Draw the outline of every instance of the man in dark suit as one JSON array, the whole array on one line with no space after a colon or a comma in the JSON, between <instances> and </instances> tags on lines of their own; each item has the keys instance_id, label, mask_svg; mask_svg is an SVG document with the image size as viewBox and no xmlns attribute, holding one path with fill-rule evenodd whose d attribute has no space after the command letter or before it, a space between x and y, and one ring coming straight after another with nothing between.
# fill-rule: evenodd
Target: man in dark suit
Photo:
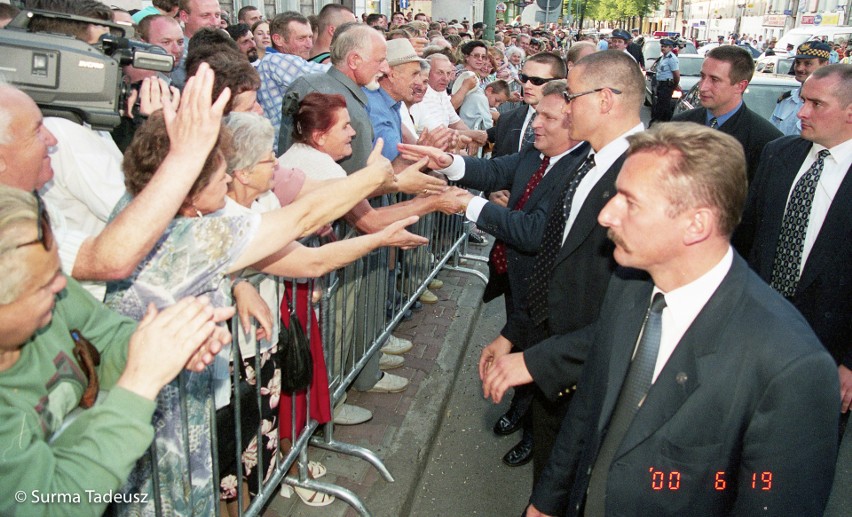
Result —
<instances>
[{"instance_id":1,"label":"man in dark suit","mask_svg":"<svg viewBox=\"0 0 852 517\"><path fill-rule=\"evenodd\" d=\"M746 194L745 159L730 136L697 125L663 124L631 137L629 154L617 182L618 191L598 216L615 244L614 257L624 269L614 274L596 325L565 339L583 342L590 350L572 403L549 462L533 492L526 516L555 515L822 515L831 488L837 449L837 384L832 361L800 314L756 275L732 249L728 240L740 217ZM532 376L547 390L558 389L562 377L531 369ZM560 347L550 346L554 364L571 365Z\"/></svg>"},{"instance_id":2,"label":"man in dark suit","mask_svg":"<svg viewBox=\"0 0 852 517\"><path fill-rule=\"evenodd\" d=\"M732 45L723 45L713 49L708 52L702 65L699 95L703 107L690 110L674 116L671 120L693 122L717 129L734 137L741 145L744 150L747 162L747 177L750 182L754 176L762 150L767 143L782 136L782 133L767 120L750 110L743 102L742 96L754 72L755 65L750 53L743 48Z\"/></svg>"},{"instance_id":3,"label":"man in dark suit","mask_svg":"<svg viewBox=\"0 0 852 517\"><path fill-rule=\"evenodd\" d=\"M516 305L526 306L527 289L550 209L570 174L588 154L588 145L571 139L562 109L566 82L562 80L549 82L544 87L538 107L538 115L533 122L535 133L535 146L527 146L520 152L490 160L445 154L436 149L413 146L399 146L405 157L430 156L430 166L464 186L481 190L510 189L509 208L458 189L458 211L463 212L482 229L498 238L491 255L490 266L492 273L486 290L497 288L506 296L507 318L511 318ZM531 459L533 444L529 426L524 424L524 436L504 457L503 462L510 466L521 466ZM499 434L511 434L521 425L532 396L531 392L526 403L515 399L512 411L504 418L511 421L504 425L501 418L494 430ZM496 341L521 351L528 347L528 334L507 321Z\"/></svg>"},{"instance_id":4,"label":"man in dark suit","mask_svg":"<svg viewBox=\"0 0 852 517\"><path fill-rule=\"evenodd\" d=\"M755 179L751 186L743 220L735 235L734 243L760 276L783 294L799 309L836 362L841 386L843 421L847 422L852 399L852 269L852 174L852 116L852 65L829 65L815 71L803 84L801 92L803 104L798 114L802 127L801 137L789 136L770 143L765 150ZM797 193L810 184L812 196L803 213L793 198L802 199ZM804 233L800 248L789 248L790 236ZM793 216L801 212L801 228L797 230ZM792 273L785 276L784 263L792 266Z\"/></svg>"},{"instance_id":5,"label":"man in dark suit","mask_svg":"<svg viewBox=\"0 0 852 517\"><path fill-rule=\"evenodd\" d=\"M612 50L594 53L579 60L569 73L567 102L564 107L571 125L571 138L588 141L591 146L590 161L574 173L573 191L562 192L563 202L554 206L549 217L552 230L545 234L530 283L526 306L510 321L529 333L531 342L537 343L551 336L563 334L585 327L597 319L603 297L615 266L605 229L597 223L597 215L615 191L615 181L624 159L628 135L642 131L640 112L644 99L644 77L632 57L621 51ZM532 404L534 442L534 479L538 478L546 462L572 394L570 388L577 379L575 375L563 396L552 401L537 389ZM524 359L537 345L529 348L522 354L510 354L507 347L492 343L483 350L480 360L480 371L486 396L492 395L492 387L498 380L524 370ZM496 403L502 398L502 391L493 397Z\"/></svg>"}]
</instances>

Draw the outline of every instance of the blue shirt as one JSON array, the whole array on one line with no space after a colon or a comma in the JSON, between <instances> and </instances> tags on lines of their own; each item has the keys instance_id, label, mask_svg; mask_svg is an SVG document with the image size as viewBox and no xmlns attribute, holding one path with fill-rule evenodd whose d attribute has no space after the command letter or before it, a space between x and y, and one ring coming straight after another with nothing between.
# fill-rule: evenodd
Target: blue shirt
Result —
<instances>
[{"instance_id":1,"label":"blue shirt","mask_svg":"<svg viewBox=\"0 0 852 517\"><path fill-rule=\"evenodd\" d=\"M673 52L670 52L661 58L657 66L656 77L657 81L666 81L673 80L673 72L679 70L679 61L677 57Z\"/></svg>"},{"instance_id":2,"label":"blue shirt","mask_svg":"<svg viewBox=\"0 0 852 517\"><path fill-rule=\"evenodd\" d=\"M373 91L363 88L364 92L368 99L367 110L374 131L373 144L380 136L384 142L381 155L392 161L400 154L396 146L402 141L402 126L399 108L402 101L395 101L383 88Z\"/></svg>"},{"instance_id":3,"label":"blue shirt","mask_svg":"<svg viewBox=\"0 0 852 517\"><path fill-rule=\"evenodd\" d=\"M277 136L281 125L283 98L293 81L301 76L314 73L322 73L329 69L331 65L311 63L296 55L267 50L267 52L257 68L261 81L261 85L257 92L257 100L262 107L266 118L270 120ZM277 149L277 139L274 145Z\"/></svg>"},{"instance_id":4,"label":"blue shirt","mask_svg":"<svg viewBox=\"0 0 852 517\"><path fill-rule=\"evenodd\" d=\"M801 122L796 115L804 102L799 95L800 87L791 92L789 96L778 101L769 121L785 135L799 135L801 132Z\"/></svg>"},{"instance_id":5,"label":"blue shirt","mask_svg":"<svg viewBox=\"0 0 852 517\"><path fill-rule=\"evenodd\" d=\"M716 117L717 119L717 128L720 127L738 111L743 104L742 99L734 109L726 113ZM706 114L705 125L710 126L710 120L715 116L707 109Z\"/></svg>"}]
</instances>

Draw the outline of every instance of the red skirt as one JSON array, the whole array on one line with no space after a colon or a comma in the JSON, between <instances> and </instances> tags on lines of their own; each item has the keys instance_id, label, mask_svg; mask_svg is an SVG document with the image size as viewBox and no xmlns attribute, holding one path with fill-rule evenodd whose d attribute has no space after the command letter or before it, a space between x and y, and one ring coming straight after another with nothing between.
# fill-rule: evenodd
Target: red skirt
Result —
<instances>
[{"instance_id":1,"label":"red skirt","mask_svg":"<svg viewBox=\"0 0 852 517\"><path fill-rule=\"evenodd\" d=\"M309 301L311 293L309 289L310 283L298 283L296 294L296 314L304 328L308 329L308 317L310 317L310 333L309 337L313 366L313 378L309 388L311 405L310 410L311 418L321 424L327 423L331 418L330 398L327 373L321 337L321 331L314 311L310 307ZM279 403L279 431L282 439L290 439L292 422L291 415L291 401L294 394L282 392ZM296 435L304 428L306 420L306 391L295 392L296 400ZM282 323L289 329L289 313L288 296L284 296L281 307L281 315ZM288 287L287 294L292 292Z\"/></svg>"}]
</instances>

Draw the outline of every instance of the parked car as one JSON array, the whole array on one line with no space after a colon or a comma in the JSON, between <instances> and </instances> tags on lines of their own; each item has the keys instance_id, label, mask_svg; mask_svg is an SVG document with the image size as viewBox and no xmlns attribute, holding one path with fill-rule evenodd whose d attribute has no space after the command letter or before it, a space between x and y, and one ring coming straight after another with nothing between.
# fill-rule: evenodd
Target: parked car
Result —
<instances>
[{"instance_id":1,"label":"parked car","mask_svg":"<svg viewBox=\"0 0 852 517\"><path fill-rule=\"evenodd\" d=\"M757 59L761 54L761 51L757 49L748 43L742 42L737 45L738 46L748 51L751 55L753 59Z\"/></svg>"},{"instance_id":2,"label":"parked car","mask_svg":"<svg viewBox=\"0 0 852 517\"><path fill-rule=\"evenodd\" d=\"M757 60L755 72L758 73L773 73L781 75L792 75L791 72L795 60L791 57L787 57L775 55L771 56L765 56Z\"/></svg>"},{"instance_id":3,"label":"parked car","mask_svg":"<svg viewBox=\"0 0 852 517\"><path fill-rule=\"evenodd\" d=\"M648 70L661 55L660 43L660 39L646 39L642 47L643 55L645 59L645 69ZM697 54L696 48L692 42L685 40L679 40L677 43L679 47L678 55L693 54Z\"/></svg>"},{"instance_id":4,"label":"parked car","mask_svg":"<svg viewBox=\"0 0 852 517\"><path fill-rule=\"evenodd\" d=\"M778 98L784 93L800 86L793 76L785 75L759 73L754 75L743 95L743 101L752 111L769 120L775 108ZM690 91L682 97L675 108L675 114L695 108L701 107L698 91L698 83L696 83Z\"/></svg>"},{"instance_id":5,"label":"parked car","mask_svg":"<svg viewBox=\"0 0 852 517\"><path fill-rule=\"evenodd\" d=\"M711 42L707 42L698 47L697 54L704 56L708 51L721 45L720 43L713 41Z\"/></svg>"},{"instance_id":6,"label":"parked car","mask_svg":"<svg viewBox=\"0 0 852 517\"><path fill-rule=\"evenodd\" d=\"M820 40L824 37L831 43L840 43L849 41L852 37L852 26L830 26L822 27L814 25L795 27L789 30L780 38L775 46L775 54L782 56L787 56L786 50L787 44L793 44L794 51L800 44L810 40Z\"/></svg>"},{"instance_id":7,"label":"parked car","mask_svg":"<svg viewBox=\"0 0 852 517\"><path fill-rule=\"evenodd\" d=\"M672 100L673 104L677 103L683 95L684 92L689 92L692 87L697 83L700 78L700 70L705 57L698 55L684 54L678 56L680 76L679 85L673 93ZM655 62L653 66L646 72L646 104L651 105L653 101L652 79L656 71L658 62Z\"/></svg>"}]
</instances>

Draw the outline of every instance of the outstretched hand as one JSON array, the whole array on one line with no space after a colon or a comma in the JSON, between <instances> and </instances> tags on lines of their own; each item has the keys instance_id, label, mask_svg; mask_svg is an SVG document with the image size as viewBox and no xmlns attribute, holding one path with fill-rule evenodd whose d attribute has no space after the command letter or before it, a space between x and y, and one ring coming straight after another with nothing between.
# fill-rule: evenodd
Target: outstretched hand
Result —
<instances>
[{"instance_id":1,"label":"outstretched hand","mask_svg":"<svg viewBox=\"0 0 852 517\"><path fill-rule=\"evenodd\" d=\"M446 189L446 181L420 171L426 166L428 160L424 157L416 160L415 162L407 167L397 175L397 191L412 195L440 193Z\"/></svg>"},{"instance_id":2,"label":"outstretched hand","mask_svg":"<svg viewBox=\"0 0 852 517\"><path fill-rule=\"evenodd\" d=\"M453 156L433 147L399 143L398 148L400 154L404 159L412 161L418 161L425 158L429 161L425 164L431 169L443 169L450 166L453 161Z\"/></svg>"},{"instance_id":3,"label":"outstretched hand","mask_svg":"<svg viewBox=\"0 0 852 517\"><path fill-rule=\"evenodd\" d=\"M224 89L214 103L212 97L215 74L206 63L202 63L194 76L189 78L180 97L178 106L176 101L163 102L163 113L170 144L170 152L187 153L192 156L207 156L212 149L218 137L221 121L225 107L230 99L231 93L229 88Z\"/></svg>"},{"instance_id":4,"label":"outstretched hand","mask_svg":"<svg viewBox=\"0 0 852 517\"><path fill-rule=\"evenodd\" d=\"M378 233L381 237L384 246L398 247L404 249L410 249L427 244L429 239L409 232L405 228L419 221L419 217L415 215L390 224Z\"/></svg>"}]
</instances>

